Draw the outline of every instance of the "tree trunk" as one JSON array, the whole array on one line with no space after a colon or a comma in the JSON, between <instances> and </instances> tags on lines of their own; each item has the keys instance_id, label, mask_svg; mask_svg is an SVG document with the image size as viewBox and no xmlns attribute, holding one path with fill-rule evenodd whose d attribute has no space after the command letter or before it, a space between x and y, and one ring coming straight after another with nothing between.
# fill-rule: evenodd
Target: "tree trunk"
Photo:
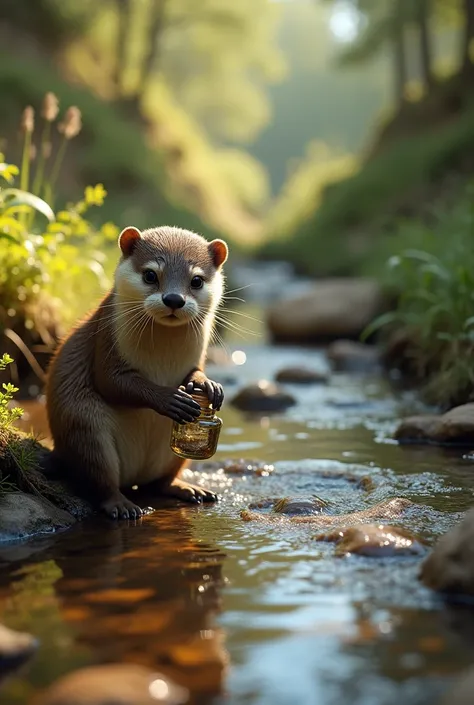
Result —
<instances>
[{"instance_id":1,"label":"tree trunk","mask_svg":"<svg viewBox=\"0 0 474 705\"><path fill-rule=\"evenodd\" d=\"M431 0L418 0L417 20L420 43L421 65L422 79L425 91L428 93L433 86L434 80L432 70L432 54L429 27L430 9Z\"/></svg>"},{"instance_id":2,"label":"tree trunk","mask_svg":"<svg viewBox=\"0 0 474 705\"><path fill-rule=\"evenodd\" d=\"M464 34L462 46L461 69L463 73L471 73L473 70L473 64L470 53L471 45L474 40L474 0L464 0L463 4L464 6L465 23L464 28Z\"/></svg>"},{"instance_id":3,"label":"tree trunk","mask_svg":"<svg viewBox=\"0 0 474 705\"><path fill-rule=\"evenodd\" d=\"M127 61L128 35L131 24L132 5L131 0L116 0L117 13L118 17L118 27L116 47L116 60L114 76L114 81L117 91L118 98L123 95L124 83L123 78L125 73Z\"/></svg>"},{"instance_id":4,"label":"tree trunk","mask_svg":"<svg viewBox=\"0 0 474 705\"><path fill-rule=\"evenodd\" d=\"M408 78L405 38L404 15L401 0L396 0L395 5L393 44L394 80L395 101L397 106L400 107L404 104L404 97L405 89Z\"/></svg>"},{"instance_id":5,"label":"tree trunk","mask_svg":"<svg viewBox=\"0 0 474 705\"><path fill-rule=\"evenodd\" d=\"M137 95L141 96L145 90L148 83L151 77L157 68L160 54L162 36L166 23L166 14L167 0L153 0L149 25L148 36L148 44L143 61L140 80L137 90Z\"/></svg>"}]
</instances>

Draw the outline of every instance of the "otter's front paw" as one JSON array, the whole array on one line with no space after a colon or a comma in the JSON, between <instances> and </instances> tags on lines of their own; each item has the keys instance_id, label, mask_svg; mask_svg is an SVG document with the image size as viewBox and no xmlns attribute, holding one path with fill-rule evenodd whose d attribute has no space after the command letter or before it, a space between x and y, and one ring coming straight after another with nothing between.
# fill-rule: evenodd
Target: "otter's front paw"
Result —
<instances>
[{"instance_id":1,"label":"otter's front paw","mask_svg":"<svg viewBox=\"0 0 474 705\"><path fill-rule=\"evenodd\" d=\"M101 508L111 519L135 520L140 518L144 513L141 508L136 505L119 492L112 497L105 501L101 504Z\"/></svg>"},{"instance_id":2,"label":"otter's front paw","mask_svg":"<svg viewBox=\"0 0 474 705\"><path fill-rule=\"evenodd\" d=\"M195 421L201 413L201 409L198 403L182 388L177 389L171 388L167 388L160 397L158 405L159 413L181 424L189 423Z\"/></svg>"},{"instance_id":3,"label":"otter's front paw","mask_svg":"<svg viewBox=\"0 0 474 705\"><path fill-rule=\"evenodd\" d=\"M197 389L206 393L209 401L211 403L214 410L219 410L222 406L224 399L224 391L222 385L211 380L201 373L199 377L188 382L185 389L188 394L192 394Z\"/></svg>"},{"instance_id":4,"label":"otter's front paw","mask_svg":"<svg viewBox=\"0 0 474 705\"><path fill-rule=\"evenodd\" d=\"M206 503L218 501L218 496L214 493L201 487L187 483L179 479L176 479L168 485L162 488L162 494L179 499L183 501L196 504L206 502Z\"/></svg>"}]
</instances>

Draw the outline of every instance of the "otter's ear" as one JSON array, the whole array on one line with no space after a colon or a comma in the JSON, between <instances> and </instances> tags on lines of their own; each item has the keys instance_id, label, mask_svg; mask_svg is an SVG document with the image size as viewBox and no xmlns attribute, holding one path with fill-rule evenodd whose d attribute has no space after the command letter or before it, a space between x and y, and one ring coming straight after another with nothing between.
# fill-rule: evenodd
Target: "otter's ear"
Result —
<instances>
[{"instance_id":1,"label":"otter's ear","mask_svg":"<svg viewBox=\"0 0 474 705\"><path fill-rule=\"evenodd\" d=\"M127 257L131 255L135 246L137 242L141 237L140 231L136 227L129 226L124 229L120 234L118 242L121 250L124 256Z\"/></svg>"},{"instance_id":2,"label":"otter's ear","mask_svg":"<svg viewBox=\"0 0 474 705\"><path fill-rule=\"evenodd\" d=\"M209 250L211 254L213 260L214 266L218 269L224 264L227 259L228 255L228 248L226 243L221 240L217 239L209 242Z\"/></svg>"}]
</instances>

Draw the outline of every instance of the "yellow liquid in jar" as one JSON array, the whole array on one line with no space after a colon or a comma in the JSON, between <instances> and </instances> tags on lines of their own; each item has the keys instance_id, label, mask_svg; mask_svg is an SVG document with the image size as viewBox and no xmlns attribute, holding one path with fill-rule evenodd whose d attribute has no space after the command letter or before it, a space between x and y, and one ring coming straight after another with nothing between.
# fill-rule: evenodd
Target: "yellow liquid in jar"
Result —
<instances>
[{"instance_id":1,"label":"yellow liquid in jar","mask_svg":"<svg viewBox=\"0 0 474 705\"><path fill-rule=\"evenodd\" d=\"M196 421L190 423L184 424L173 423L172 429L170 446L174 453L180 457L195 460L203 460L211 457L216 453L222 423L221 419L215 415L206 397L197 394L193 396L201 406L201 414Z\"/></svg>"}]
</instances>

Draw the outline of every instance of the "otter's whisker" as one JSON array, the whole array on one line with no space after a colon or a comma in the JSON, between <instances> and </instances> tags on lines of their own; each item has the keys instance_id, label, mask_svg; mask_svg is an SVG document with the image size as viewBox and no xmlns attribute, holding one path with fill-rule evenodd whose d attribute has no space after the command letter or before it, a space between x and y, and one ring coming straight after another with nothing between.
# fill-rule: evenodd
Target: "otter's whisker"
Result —
<instances>
[{"instance_id":1,"label":"otter's whisker","mask_svg":"<svg viewBox=\"0 0 474 705\"><path fill-rule=\"evenodd\" d=\"M250 283L250 284L230 290L226 291L224 295L235 293L256 285L256 283Z\"/></svg>"},{"instance_id":2,"label":"otter's whisker","mask_svg":"<svg viewBox=\"0 0 474 705\"><path fill-rule=\"evenodd\" d=\"M263 321L262 320L241 312L233 309L223 308L219 308L219 311L222 312L235 315L240 316L259 323L263 323Z\"/></svg>"}]
</instances>

